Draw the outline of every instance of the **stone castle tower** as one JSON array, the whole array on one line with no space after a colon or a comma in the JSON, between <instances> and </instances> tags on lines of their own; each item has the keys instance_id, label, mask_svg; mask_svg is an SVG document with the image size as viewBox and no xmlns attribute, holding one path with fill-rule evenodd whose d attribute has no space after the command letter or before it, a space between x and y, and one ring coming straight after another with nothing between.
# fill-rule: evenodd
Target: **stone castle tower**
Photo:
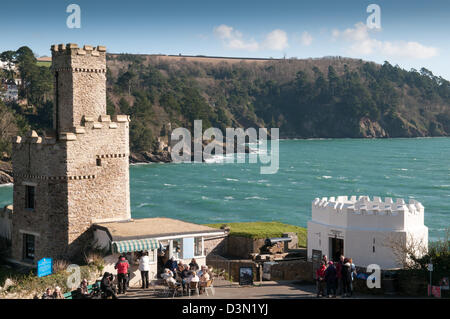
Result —
<instances>
[{"instance_id":1,"label":"stone castle tower","mask_svg":"<svg viewBox=\"0 0 450 319\"><path fill-rule=\"evenodd\" d=\"M129 171L128 167L129 147L129 117L125 115L110 116L106 114L106 48L102 46L95 47L87 46L80 48L75 44L52 45L52 71L54 75L54 97L53 132L40 136L33 130L25 136L16 138L13 143L14 201L12 223L12 257L16 260L33 263L44 257L62 258L73 257L91 239L89 229L92 223L125 220L130 219Z\"/></svg>"}]
</instances>

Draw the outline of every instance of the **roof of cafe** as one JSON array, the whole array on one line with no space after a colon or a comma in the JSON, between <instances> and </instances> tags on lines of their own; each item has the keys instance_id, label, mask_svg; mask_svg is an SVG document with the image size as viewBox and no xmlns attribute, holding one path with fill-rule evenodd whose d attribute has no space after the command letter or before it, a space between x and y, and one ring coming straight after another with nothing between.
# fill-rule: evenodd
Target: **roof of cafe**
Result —
<instances>
[{"instance_id":1,"label":"roof of cafe","mask_svg":"<svg viewBox=\"0 0 450 319\"><path fill-rule=\"evenodd\" d=\"M154 218L132 219L127 221L111 222L97 223L93 225L94 229L102 230L106 232L112 241L118 241L148 238L159 238L170 237L175 238L178 236L201 234L211 235L218 234L225 234L224 230L214 228L206 226L174 219L158 217Z\"/></svg>"}]
</instances>

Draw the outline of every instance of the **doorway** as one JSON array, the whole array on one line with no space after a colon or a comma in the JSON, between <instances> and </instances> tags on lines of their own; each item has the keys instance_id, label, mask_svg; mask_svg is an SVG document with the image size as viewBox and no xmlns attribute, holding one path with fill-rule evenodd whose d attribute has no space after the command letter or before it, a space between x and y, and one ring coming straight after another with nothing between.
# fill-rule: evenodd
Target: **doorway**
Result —
<instances>
[{"instance_id":1,"label":"doorway","mask_svg":"<svg viewBox=\"0 0 450 319\"><path fill-rule=\"evenodd\" d=\"M343 255L344 255L344 241L345 240L334 237L336 238L330 238L330 256L332 261L335 262L339 261L340 256Z\"/></svg>"}]
</instances>

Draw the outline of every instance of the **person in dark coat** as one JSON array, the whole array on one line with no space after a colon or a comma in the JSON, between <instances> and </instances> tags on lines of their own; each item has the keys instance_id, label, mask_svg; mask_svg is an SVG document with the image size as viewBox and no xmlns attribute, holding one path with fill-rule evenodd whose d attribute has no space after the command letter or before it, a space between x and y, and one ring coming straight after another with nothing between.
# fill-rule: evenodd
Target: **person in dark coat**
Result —
<instances>
[{"instance_id":1,"label":"person in dark coat","mask_svg":"<svg viewBox=\"0 0 450 319\"><path fill-rule=\"evenodd\" d=\"M345 257L342 255L340 255L340 259L339 260L336 264L337 278L337 294L341 295L342 297L343 293L342 274L342 265L343 267Z\"/></svg>"},{"instance_id":2,"label":"person in dark coat","mask_svg":"<svg viewBox=\"0 0 450 319\"><path fill-rule=\"evenodd\" d=\"M166 263L164 266L164 268L170 269L173 273L175 273L178 267L178 264L175 258L175 257L172 256Z\"/></svg>"},{"instance_id":3,"label":"person in dark coat","mask_svg":"<svg viewBox=\"0 0 450 319\"><path fill-rule=\"evenodd\" d=\"M346 258L345 257L344 262L344 263L342 267L342 278L343 290L344 296L348 296L348 297L352 295L352 288L351 290L352 282L352 274L351 265L348 259Z\"/></svg>"},{"instance_id":4,"label":"person in dark coat","mask_svg":"<svg viewBox=\"0 0 450 319\"><path fill-rule=\"evenodd\" d=\"M190 266L190 270L197 271L201 268L199 266L198 264L195 259L196 258L192 258L192 259L189 265Z\"/></svg>"},{"instance_id":5,"label":"person in dark coat","mask_svg":"<svg viewBox=\"0 0 450 319\"><path fill-rule=\"evenodd\" d=\"M328 297L334 296L335 298L336 294L336 282L337 276L336 269L332 261L329 261L328 266L325 272L325 277L327 288L327 293Z\"/></svg>"},{"instance_id":6,"label":"person in dark coat","mask_svg":"<svg viewBox=\"0 0 450 319\"><path fill-rule=\"evenodd\" d=\"M185 289L187 294L188 290L188 283L187 279L188 279L190 273L188 268L187 265L182 265L180 269L180 275L183 291L184 293Z\"/></svg>"},{"instance_id":7,"label":"person in dark coat","mask_svg":"<svg viewBox=\"0 0 450 319\"><path fill-rule=\"evenodd\" d=\"M116 295L114 287L112 286L113 276L113 275L108 272L105 272L101 281L101 283L100 288L106 299L107 298L111 295L113 299L117 299L117 295Z\"/></svg>"}]
</instances>

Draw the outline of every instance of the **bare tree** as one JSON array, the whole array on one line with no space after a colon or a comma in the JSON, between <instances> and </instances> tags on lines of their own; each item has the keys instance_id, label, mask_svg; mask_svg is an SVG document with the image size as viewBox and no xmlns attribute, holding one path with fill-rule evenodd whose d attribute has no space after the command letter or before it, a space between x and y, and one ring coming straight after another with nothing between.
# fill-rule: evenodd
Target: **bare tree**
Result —
<instances>
[{"instance_id":1,"label":"bare tree","mask_svg":"<svg viewBox=\"0 0 450 319\"><path fill-rule=\"evenodd\" d=\"M383 246L390 248L394 256L396 263L406 269L415 269L421 267L419 261L423 256L427 254L428 250L428 243L423 240L423 238L416 238L411 234L407 233L404 239L403 234L393 234L386 236Z\"/></svg>"}]
</instances>

